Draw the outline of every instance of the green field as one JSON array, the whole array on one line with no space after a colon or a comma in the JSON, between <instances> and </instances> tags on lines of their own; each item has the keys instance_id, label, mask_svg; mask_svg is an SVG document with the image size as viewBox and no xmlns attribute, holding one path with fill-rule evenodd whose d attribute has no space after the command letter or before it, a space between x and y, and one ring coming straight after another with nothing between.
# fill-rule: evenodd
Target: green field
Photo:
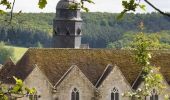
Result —
<instances>
[{"instance_id":1,"label":"green field","mask_svg":"<svg viewBox=\"0 0 170 100\"><path fill-rule=\"evenodd\" d=\"M10 46L6 46L6 48L13 48L14 50L14 55L13 59L12 57L13 61L17 62L23 55L27 50L29 48L18 47Z\"/></svg>"}]
</instances>

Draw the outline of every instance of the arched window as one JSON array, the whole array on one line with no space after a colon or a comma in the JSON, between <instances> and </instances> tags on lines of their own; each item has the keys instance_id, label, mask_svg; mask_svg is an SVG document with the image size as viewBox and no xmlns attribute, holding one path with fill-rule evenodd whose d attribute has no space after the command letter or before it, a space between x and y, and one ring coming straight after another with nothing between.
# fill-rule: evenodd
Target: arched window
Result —
<instances>
[{"instance_id":1,"label":"arched window","mask_svg":"<svg viewBox=\"0 0 170 100\"><path fill-rule=\"evenodd\" d=\"M159 99L157 91L154 89L153 90L151 93L150 100L159 100L158 97Z\"/></svg>"},{"instance_id":2,"label":"arched window","mask_svg":"<svg viewBox=\"0 0 170 100\"><path fill-rule=\"evenodd\" d=\"M71 100L79 100L79 92L77 88L74 88L72 91L71 96Z\"/></svg>"},{"instance_id":3,"label":"arched window","mask_svg":"<svg viewBox=\"0 0 170 100\"><path fill-rule=\"evenodd\" d=\"M115 86L111 91L111 100L119 100L119 92L117 88Z\"/></svg>"}]
</instances>

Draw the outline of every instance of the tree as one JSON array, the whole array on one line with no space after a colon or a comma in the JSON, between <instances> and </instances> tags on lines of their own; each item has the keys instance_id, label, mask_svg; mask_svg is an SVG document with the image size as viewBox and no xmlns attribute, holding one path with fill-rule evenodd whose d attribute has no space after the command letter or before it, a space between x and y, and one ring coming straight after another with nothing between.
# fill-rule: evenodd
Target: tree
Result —
<instances>
[{"instance_id":1,"label":"tree","mask_svg":"<svg viewBox=\"0 0 170 100\"><path fill-rule=\"evenodd\" d=\"M4 63L4 61L10 57L13 57L14 55L14 49L10 48L6 48L3 42L0 42L0 63Z\"/></svg>"},{"instance_id":2,"label":"tree","mask_svg":"<svg viewBox=\"0 0 170 100\"><path fill-rule=\"evenodd\" d=\"M142 71L140 76L142 79L144 83L143 86L143 88L138 88L136 91L125 93L124 96L129 96L127 97L135 98L135 100L146 100L147 95L148 96L151 96L153 88L157 90L155 91L159 91L159 96L160 94L165 95L165 100L169 100L169 95L164 92L164 91L166 88L165 84L163 82L163 77L159 72L159 67L152 66L150 63L150 58L152 57L150 52L149 51L151 48L154 49L156 48L157 50L157 45L155 46L152 40L148 38L147 37L145 34L141 33L134 39L134 44L133 46L135 50L135 54L136 62L142 67Z\"/></svg>"}]
</instances>

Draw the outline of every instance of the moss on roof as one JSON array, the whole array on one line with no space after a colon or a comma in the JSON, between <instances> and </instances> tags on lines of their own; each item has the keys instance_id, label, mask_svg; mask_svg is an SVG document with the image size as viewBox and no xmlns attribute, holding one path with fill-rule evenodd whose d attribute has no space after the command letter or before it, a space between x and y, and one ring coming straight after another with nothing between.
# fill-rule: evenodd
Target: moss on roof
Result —
<instances>
[{"instance_id":1,"label":"moss on roof","mask_svg":"<svg viewBox=\"0 0 170 100\"><path fill-rule=\"evenodd\" d=\"M98 80L102 74L104 70L108 64L117 65L120 69L129 83L132 85L135 80L140 72L141 71L141 67L136 64L133 55L133 51L128 50L124 50L104 49L42 49L30 48L16 65L15 69L12 74L20 78L25 79L33 69L33 65L36 64L42 71L47 77L54 86L57 82L72 65L77 65L89 80L95 85ZM153 51L153 55L152 62L153 65L160 66L162 67L161 71L165 77L165 78L170 84L170 51Z\"/></svg>"}]
</instances>

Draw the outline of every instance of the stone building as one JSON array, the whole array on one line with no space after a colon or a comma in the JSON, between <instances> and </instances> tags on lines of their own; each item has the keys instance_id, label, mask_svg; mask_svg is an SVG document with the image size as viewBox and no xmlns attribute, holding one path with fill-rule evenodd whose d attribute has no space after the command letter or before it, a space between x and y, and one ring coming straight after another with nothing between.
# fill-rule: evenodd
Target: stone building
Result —
<instances>
[{"instance_id":1,"label":"stone building","mask_svg":"<svg viewBox=\"0 0 170 100\"><path fill-rule=\"evenodd\" d=\"M81 27L82 21L80 15L80 9L74 10L68 9L69 5L77 1L71 0L61 0L57 6L57 12L56 17L54 20L54 29L53 48L45 48L41 49L35 48L30 48L16 64L10 59L7 60L0 71L0 81L6 84L11 85L15 82L12 76L22 79L27 86L36 88L37 94L34 98L34 100L130 100L132 98L122 97L122 93L124 93L135 90L138 88L144 86L140 76L141 71L141 67L135 63L135 60L133 56L133 51L125 50L103 49L89 49L81 48ZM152 65L159 66L161 67L161 72L165 79L164 82L168 87L166 91L170 92L169 88L170 82L170 51L152 51L153 55L151 61ZM155 89L153 89L153 93L151 97L147 97L147 100L163 100L163 97L156 93ZM28 100L28 97L25 97L19 100Z\"/></svg>"},{"instance_id":2,"label":"stone building","mask_svg":"<svg viewBox=\"0 0 170 100\"><path fill-rule=\"evenodd\" d=\"M9 59L4 65L4 66L0 72L0 80L7 84L13 84L14 82L12 76L15 76L23 80L25 84L29 87L35 87L37 90L40 97L38 100L130 100L130 98L126 98L121 96L121 94L126 92L135 90L139 87L142 87L142 82L139 76L141 71L141 67L136 64L133 55L133 51L124 50L102 49L58 49L57 48L51 49L45 49L30 48L19 61L15 64ZM153 57L151 60L152 64L156 66L161 66L161 72L163 75L168 88L167 91L169 91L170 77L170 66L169 68L170 62L170 51L153 51ZM160 95L158 99L151 99L148 96L148 100L163 100ZM27 100L27 97L22 100Z\"/></svg>"}]
</instances>

